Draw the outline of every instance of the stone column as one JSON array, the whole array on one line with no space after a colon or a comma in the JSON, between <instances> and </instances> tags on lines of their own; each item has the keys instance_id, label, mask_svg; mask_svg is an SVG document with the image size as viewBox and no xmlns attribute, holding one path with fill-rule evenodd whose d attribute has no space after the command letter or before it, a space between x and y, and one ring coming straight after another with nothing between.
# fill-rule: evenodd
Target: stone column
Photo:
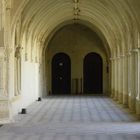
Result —
<instances>
[{"instance_id":1,"label":"stone column","mask_svg":"<svg viewBox=\"0 0 140 140\"><path fill-rule=\"evenodd\" d=\"M115 97L114 95L114 100L117 100L118 98L118 59L116 57L114 60L114 93Z\"/></svg>"},{"instance_id":2,"label":"stone column","mask_svg":"<svg viewBox=\"0 0 140 140\"><path fill-rule=\"evenodd\" d=\"M19 45L18 45L15 50L15 74L16 72L15 79L15 96L16 96L20 95L21 91L21 53L22 47Z\"/></svg>"},{"instance_id":3,"label":"stone column","mask_svg":"<svg viewBox=\"0 0 140 140\"><path fill-rule=\"evenodd\" d=\"M140 63L139 65L140 61L140 49L135 49L135 63L136 67L135 74L135 90L136 94L135 92L136 98L136 114L140 115L140 84L139 86L140 82Z\"/></svg>"},{"instance_id":4,"label":"stone column","mask_svg":"<svg viewBox=\"0 0 140 140\"><path fill-rule=\"evenodd\" d=\"M114 98L114 82L115 84L114 77L115 77L114 74L115 76L114 67L114 59L112 58L110 59L111 63L111 98Z\"/></svg>"},{"instance_id":5,"label":"stone column","mask_svg":"<svg viewBox=\"0 0 140 140\"><path fill-rule=\"evenodd\" d=\"M128 56L128 84L127 82L128 86L128 106L130 109L130 104L131 90L131 82L132 84L131 77L131 72L132 74L131 69L132 69L131 62L131 53L129 51Z\"/></svg>"},{"instance_id":6,"label":"stone column","mask_svg":"<svg viewBox=\"0 0 140 140\"><path fill-rule=\"evenodd\" d=\"M8 91L7 76L7 60L4 54L5 54L5 49L4 47L0 47L0 124L2 123L9 122L10 115L9 102Z\"/></svg>"},{"instance_id":7,"label":"stone column","mask_svg":"<svg viewBox=\"0 0 140 140\"><path fill-rule=\"evenodd\" d=\"M8 60L9 56L8 51L9 53L9 49L10 31L9 33L10 25L10 10L8 6L9 6L7 2L8 1L0 1L0 7L1 5L0 12L0 44L0 124L3 123L9 122L10 118L10 106L8 90L8 71L9 65Z\"/></svg>"},{"instance_id":8,"label":"stone column","mask_svg":"<svg viewBox=\"0 0 140 140\"><path fill-rule=\"evenodd\" d=\"M122 91L123 87L123 58L121 55L119 59L118 58L119 63L118 70L118 79L119 77L118 86L118 102L121 103L123 102L123 89Z\"/></svg>"},{"instance_id":9,"label":"stone column","mask_svg":"<svg viewBox=\"0 0 140 140\"><path fill-rule=\"evenodd\" d=\"M133 50L130 56L130 63L129 61L130 68L129 66L130 70L130 76L129 74L130 77L129 82L131 82L131 84L129 84L130 88L129 93L129 107L132 112L135 112L136 110L136 86L135 88L136 82L136 73L135 72L137 71L136 64L136 56L137 54L135 50Z\"/></svg>"},{"instance_id":10,"label":"stone column","mask_svg":"<svg viewBox=\"0 0 140 140\"><path fill-rule=\"evenodd\" d=\"M119 97L120 99L119 95L120 97L120 59L121 61L120 57L117 57L117 78L116 76L117 80L117 86L116 90L117 94L117 100L119 103Z\"/></svg>"},{"instance_id":11,"label":"stone column","mask_svg":"<svg viewBox=\"0 0 140 140\"><path fill-rule=\"evenodd\" d=\"M123 63L123 69L122 67L123 71L123 104L126 108L128 105L128 60L127 56L124 56Z\"/></svg>"}]
</instances>

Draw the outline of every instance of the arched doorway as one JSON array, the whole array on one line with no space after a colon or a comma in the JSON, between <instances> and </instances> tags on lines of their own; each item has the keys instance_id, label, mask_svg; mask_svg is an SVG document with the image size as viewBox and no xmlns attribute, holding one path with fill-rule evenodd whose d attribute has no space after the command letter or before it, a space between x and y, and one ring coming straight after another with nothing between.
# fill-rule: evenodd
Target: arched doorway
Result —
<instances>
[{"instance_id":1,"label":"arched doorway","mask_svg":"<svg viewBox=\"0 0 140 140\"><path fill-rule=\"evenodd\" d=\"M71 93L71 63L70 59L68 55L64 53L58 53L53 57L52 62L52 94L54 95L69 94Z\"/></svg>"},{"instance_id":2,"label":"arched doorway","mask_svg":"<svg viewBox=\"0 0 140 140\"><path fill-rule=\"evenodd\" d=\"M89 53L89 54L85 56L84 61L84 93L96 94L97 93L102 93L103 85L103 64L102 59L100 55L96 53Z\"/></svg>"}]
</instances>

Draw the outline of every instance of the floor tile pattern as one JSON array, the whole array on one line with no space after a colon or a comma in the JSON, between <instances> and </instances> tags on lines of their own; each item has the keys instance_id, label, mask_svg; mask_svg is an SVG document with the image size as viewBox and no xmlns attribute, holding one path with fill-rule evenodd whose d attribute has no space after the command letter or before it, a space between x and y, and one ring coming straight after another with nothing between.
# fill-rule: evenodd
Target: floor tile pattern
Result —
<instances>
[{"instance_id":1,"label":"floor tile pattern","mask_svg":"<svg viewBox=\"0 0 140 140\"><path fill-rule=\"evenodd\" d=\"M63 96L49 96L41 102L36 102L27 108L27 114L23 115L19 114L14 119L14 123L8 124L3 125L0 129L0 140L140 140L140 121L132 114L126 109L122 107L111 99L107 97L101 96L69 96L71 97Z\"/></svg>"}]
</instances>

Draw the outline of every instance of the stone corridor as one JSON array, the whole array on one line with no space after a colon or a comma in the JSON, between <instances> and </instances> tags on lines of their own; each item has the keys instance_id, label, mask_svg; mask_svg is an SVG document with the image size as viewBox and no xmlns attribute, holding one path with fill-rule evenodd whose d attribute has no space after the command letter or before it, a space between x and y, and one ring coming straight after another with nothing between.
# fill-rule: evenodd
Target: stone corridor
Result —
<instances>
[{"instance_id":1,"label":"stone corridor","mask_svg":"<svg viewBox=\"0 0 140 140\"><path fill-rule=\"evenodd\" d=\"M140 123L134 114L130 113L127 109L123 108L118 104L111 99L107 97L101 96L69 96L71 97L63 96L50 96L45 99L41 102L36 102L32 105L28 107L26 116L20 114L13 119L14 123L8 124L3 125L0 129L0 140L140 140Z\"/></svg>"}]
</instances>

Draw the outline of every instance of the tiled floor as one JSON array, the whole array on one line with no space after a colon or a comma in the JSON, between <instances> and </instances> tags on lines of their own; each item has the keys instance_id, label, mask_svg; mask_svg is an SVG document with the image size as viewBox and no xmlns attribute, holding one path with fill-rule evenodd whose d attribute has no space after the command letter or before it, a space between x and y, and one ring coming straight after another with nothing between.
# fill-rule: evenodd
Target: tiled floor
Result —
<instances>
[{"instance_id":1,"label":"tiled floor","mask_svg":"<svg viewBox=\"0 0 140 140\"><path fill-rule=\"evenodd\" d=\"M90 96L77 96L67 97L63 96L59 97L55 96L56 97L49 97L41 102L37 102L32 105L28 108L28 114L24 115L19 115L15 117L15 123L11 124L6 124L0 128L0 140L140 140L140 121L138 121L134 115L129 113L128 111L117 104L109 98L105 97L95 96L96 97Z\"/></svg>"}]
</instances>

